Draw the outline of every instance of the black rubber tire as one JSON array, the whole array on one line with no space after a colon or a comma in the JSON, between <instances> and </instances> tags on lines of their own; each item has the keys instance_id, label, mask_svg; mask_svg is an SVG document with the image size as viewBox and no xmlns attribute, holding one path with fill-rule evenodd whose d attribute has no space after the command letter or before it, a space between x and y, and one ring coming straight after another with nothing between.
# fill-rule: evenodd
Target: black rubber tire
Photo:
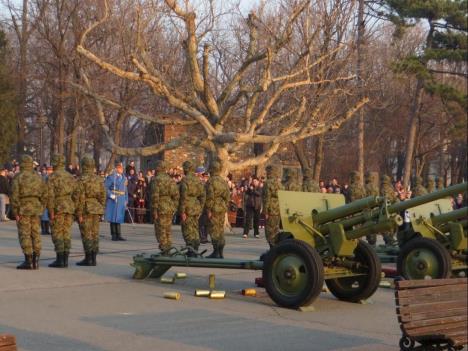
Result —
<instances>
[{"instance_id":1,"label":"black rubber tire","mask_svg":"<svg viewBox=\"0 0 468 351\"><path fill-rule=\"evenodd\" d=\"M421 237L416 237L406 243L402 248L397 258L397 274L407 279L424 279L427 277L415 277L410 275L405 268L405 261L409 254L418 249L424 249L432 252L436 257L440 267L438 275L433 276L429 276L433 279L441 279L448 278L452 275L451 268L451 258L449 253L443 245L437 241L432 239Z\"/></svg>"},{"instance_id":2,"label":"black rubber tire","mask_svg":"<svg viewBox=\"0 0 468 351\"><path fill-rule=\"evenodd\" d=\"M279 233L278 233L275 239L277 244L286 240L294 239L294 237L292 233L288 232L281 232Z\"/></svg>"},{"instance_id":3,"label":"black rubber tire","mask_svg":"<svg viewBox=\"0 0 468 351\"><path fill-rule=\"evenodd\" d=\"M263 273L262 275L266 291L274 302L281 307L292 308L296 309L300 307L310 305L318 296L322 290L324 279L324 272L322 260L316 250L306 243L300 240L290 239L282 242L275 246L265 255ZM278 280L277 272L273 271L278 260L287 256L296 257L303 261L304 265L300 267L301 274L306 274L306 286L301 290L296 293L287 293L277 288Z\"/></svg>"},{"instance_id":4,"label":"black rubber tire","mask_svg":"<svg viewBox=\"0 0 468 351\"><path fill-rule=\"evenodd\" d=\"M355 258L367 268L367 275L332 279L326 280L326 284L332 294L340 300L351 302L359 302L367 299L373 295L378 288L381 278L381 263L374 249L367 243L361 240L360 239L354 253Z\"/></svg>"}]
</instances>

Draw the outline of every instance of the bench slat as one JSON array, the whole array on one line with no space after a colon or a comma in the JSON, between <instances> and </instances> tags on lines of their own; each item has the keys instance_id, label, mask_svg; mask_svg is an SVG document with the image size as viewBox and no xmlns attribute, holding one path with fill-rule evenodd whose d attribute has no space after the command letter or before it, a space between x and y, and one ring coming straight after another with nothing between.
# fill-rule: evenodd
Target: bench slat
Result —
<instances>
[{"instance_id":1,"label":"bench slat","mask_svg":"<svg viewBox=\"0 0 468 351\"><path fill-rule=\"evenodd\" d=\"M414 313L410 312L406 314L405 310L398 312L399 316L399 322L402 323L413 321L415 321L445 317L462 316L466 315L467 311L466 306L457 306L457 308L451 309L431 310L425 309L424 312Z\"/></svg>"},{"instance_id":2,"label":"bench slat","mask_svg":"<svg viewBox=\"0 0 468 351\"><path fill-rule=\"evenodd\" d=\"M17 351L17 347L14 343L13 345L10 345L0 346L0 351Z\"/></svg>"},{"instance_id":3,"label":"bench slat","mask_svg":"<svg viewBox=\"0 0 468 351\"><path fill-rule=\"evenodd\" d=\"M404 280L396 281L395 284L396 289L401 290L406 289L410 289L422 287L427 287L438 286L458 284L467 284L467 278L454 278L450 279L440 279L418 280Z\"/></svg>"},{"instance_id":4,"label":"bench slat","mask_svg":"<svg viewBox=\"0 0 468 351\"><path fill-rule=\"evenodd\" d=\"M403 323L403 328L408 331L409 330L421 327L428 326L433 326L435 327L442 326L453 323L460 322L468 321L468 316L464 315L460 315L458 316L448 317L429 319L407 322L408 323Z\"/></svg>"},{"instance_id":5,"label":"bench slat","mask_svg":"<svg viewBox=\"0 0 468 351\"><path fill-rule=\"evenodd\" d=\"M431 311L440 311L453 309L460 308L468 308L468 301L462 301L461 303L458 301L448 301L446 302L436 302L418 305L411 305L397 306L397 314L404 314L424 312Z\"/></svg>"},{"instance_id":6,"label":"bench slat","mask_svg":"<svg viewBox=\"0 0 468 351\"><path fill-rule=\"evenodd\" d=\"M454 346L468 345L468 337L465 335L463 336L452 339L453 343L453 347Z\"/></svg>"},{"instance_id":7,"label":"bench slat","mask_svg":"<svg viewBox=\"0 0 468 351\"><path fill-rule=\"evenodd\" d=\"M17 345L16 344L16 339L14 335L6 334L2 334L4 335L0 335L0 347L3 346Z\"/></svg>"},{"instance_id":8,"label":"bench slat","mask_svg":"<svg viewBox=\"0 0 468 351\"><path fill-rule=\"evenodd\" d=\"M429 335L434 336L438 335L443 336L447 332L453 331L454 329L468 328L468 324L465 320L464 322L459 322L437 326L428 326L416 328L406 331L406 334L411 337Z\"/></svg>"},{"instance_id":9,"label":"bench slat","mask_svg":"<svg viewBox=\"0 0 468 351\"><path fill-rule=\"evenodd\" d=\"M450 293L440 294L435 294L431 296L419 296L405 297L403 298L397 297L396 300L397 305L403 306L404 305L416 305L425 303L440 302L447 302L451 301L454 302L456 301L461 303L467 300L467 296L465 294L461 294L458 292Z\"/></svg>"},{"instance_id":10,"label":"bench slat","mask_svg":"<svg viewBox=\"0 0 468 351\"><path fill-rule=\"evenodd\" d=\"M448 292L455 293L453 292L458 292L466 296L468 292L468 286L464 284L459 284L457 285L448 285L432 287L415 288L415 289L396 291L396 296L400 298L405 297L420 296L419 297L428 295L433 296L436 294L444 294Z\"/></svg>"}]
</instances>

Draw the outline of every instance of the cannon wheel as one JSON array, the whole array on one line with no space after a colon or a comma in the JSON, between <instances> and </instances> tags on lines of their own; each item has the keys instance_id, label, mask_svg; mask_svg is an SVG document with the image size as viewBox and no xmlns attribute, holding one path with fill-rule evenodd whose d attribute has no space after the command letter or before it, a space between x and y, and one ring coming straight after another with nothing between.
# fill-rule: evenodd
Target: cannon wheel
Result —
<instances>
[{"instance_id":1,"label":"cannon wheel","mask_svg":"<svg viewBox=\"0 0 468 351\"><path fill-rule=\"evenodd\" d=\"M450 277L451 273L451 258L448 251L442 244L435 240L422 237L418 237L409 241L403 246L397 259L397 270L398 274L406 279L425 279L429 277L433 279L441 279Z\"/></svg>"},{"instance_id":2,"label":"cannon wheel","mask_svg":"<svg viewBox=\"0 0 468 351\"><path fill-rule=\"evenodd\" d=\"M334 296L341 300L352 302L359 302L368 298L378 289L381 277L381 264L377 255L371 246L365 242L360 240L354 252L354 260L361 264L361 271L365 268L366 275L348 277L326 280L327 287Z\"/></svg>"},{"instance_id":3,"label":"cannon wheel","mask_svg":"<svg viewBox=\"0 0 468 351\"><path fill-rule=\"evenodd\" d=\"M275 303L282 307L291 308L296 308L309 305L316 299L322 290L324 278L324 273L322 260L316 250L306 243L300 240L290 239L280 243L272 248L265 256L263 274L263 279L267 293Z\"/></svg>"}]
</instances>

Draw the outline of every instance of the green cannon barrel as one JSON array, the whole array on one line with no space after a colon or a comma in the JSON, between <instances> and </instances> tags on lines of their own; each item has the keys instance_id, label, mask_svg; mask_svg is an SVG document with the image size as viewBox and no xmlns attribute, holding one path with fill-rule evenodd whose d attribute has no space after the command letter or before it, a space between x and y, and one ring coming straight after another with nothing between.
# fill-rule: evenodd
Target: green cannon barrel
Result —
<instances>
[{"instance_id":1,"label":"green cannon barrel","mask_svg":"<svg viewBox=\"0 0 468 351\"><path fill-rule=\"evenodd\" d=\"M451 211L452 212L445 213L435 216L431 217L432 226L433 225L437 227L449 222L457 221L468 217L468 207L463 207L463 208Z\"/></svg>"},{"instance_id":2,"label":"green cannon barrel","mask_svg":"<svg viewBox=\"0 0 468 351\"><path fill-rule=\"evenodd\" d=\"M388 207L388 213L400 213L410 208L414 207L433 201L467 191L467 183L461 183L446 188L438 191L423 195L401 202L393 204Z\"/></svg>"},{"instance_id":3,"label":"green cannon barrel","mask_svg":"<svg viewBox=\"0 0 468 351\"><path fill-rule=\"evenodd\" d=\"M322 212L312 211L313 221L315 226L349 216L362 211L378 206L386 200L382 197L369 196L369 197L364 198L342 206L338 207Z\"/></svg>"}]
</instances>

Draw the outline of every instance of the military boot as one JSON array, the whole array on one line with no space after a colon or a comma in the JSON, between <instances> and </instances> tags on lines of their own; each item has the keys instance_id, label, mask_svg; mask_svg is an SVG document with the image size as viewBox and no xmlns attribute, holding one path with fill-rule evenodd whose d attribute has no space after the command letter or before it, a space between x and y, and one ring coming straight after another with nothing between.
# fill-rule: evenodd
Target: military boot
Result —
<instances>
[{"instance_id":1,"label":"military boot","mask_svg":"<svg viewBox=\"0 0 468 351\"><path fill-rule=\"evenodd\" d=\"M91 266L95 266L97 265L96 261L97 251L91 251Z\"/></svg>"},{"instance_id":2,"label":"military boot","mask_svg":"<svg viewBox=\"0 0 468 351\"><path fill-rule=\"evenodd\" d=\"M50 223L49 221L45 221L45 233L46 235L50 235L51 234L50 227Z\"/></svg>"},{"instance_id":3,"label":"military boot","mask_svg":"<svg viewBox=\"0 0 468 351\"><path fill-rule=\"evenodd\" d=\"M63 261L65 269L66 267L67 269L68 265L69 252L64 252Z\"/></svg>"},{"instance_id":4,"label":"military boot","mask_svg":"<svg viewBox=\"0 0 468 351\"><path fill-rule=\"evenodd\" d=\"M117 241L118 239L117 240L116 228L116 224L114 223L110 223L110 229L111 233L112 241Z\"/></svg>"},{"instance_id":5,"label":"military boot","mask_svg":"<svg viewBox=\"0 0 468 351\"><path fill-rule=\"evenodd\" d=\"M213 251L207 258L220 258L219 247L218 242L212 239Z\"/></svg>"},{"instance_id":6,"label":"military boot","mask_svg":"<svg viewBox=\"0 0 468 351\"><path fill-rule=\"evenodd\" d=\"M36 270L39 269L39 259L40 255L35 253L33 253L32 262L32 268Z\"/></svg>"},{"instance_id":7,"label":"military boot","mask_svg":"<svg viewBox=\"0 0 468 351\"><path fill-rule=\"evenodd\" d=\"M56 253L56 260L47 266L54 268L64 268L64 253Z\"/></svg>"},{"instance_id":8,"label":"military boot","mask_svg":"<svg viewBox=\"0 0 468 351\"><path fill-rule=\"evenodd\" d=\"M92 264L92 256L91 252L85 252L85 258L82 260L76 263L76 265L81 266L91 266Z\"/></svg>"},{"instance_id":9,"label":"military boot","mask_svg":"<svg viewBox=\"0 0 468 351\"><path fill-rule=\"evenodd\" d=\"M218 246L219 258L224 258L223 252L225 244L224 243L220 243Z\"/></svg>"},{"instance_id":10,"label":"military boot","mask_svg":"<svg viewBox=\"0 0 468 351\"><path fill-rule=\"evenodd\" d=\"M32 264L32 255L26 255L26 254L24 255L25 259L24 262L23 262L15 268L19 269L24 270L29 270L33 269Z\"/></svg>"},{"instance_id":11,"label":"military boot","mask_svg":"<svg viewBox=\"0 0 468 351\"><path fill-rule=\"evenodd\" d=\"M121 236L121 227L120 223L116 223L115 225L116 229L116 237L118 241L126 241L126 239Z\"/></svg>"}]
</instances>

